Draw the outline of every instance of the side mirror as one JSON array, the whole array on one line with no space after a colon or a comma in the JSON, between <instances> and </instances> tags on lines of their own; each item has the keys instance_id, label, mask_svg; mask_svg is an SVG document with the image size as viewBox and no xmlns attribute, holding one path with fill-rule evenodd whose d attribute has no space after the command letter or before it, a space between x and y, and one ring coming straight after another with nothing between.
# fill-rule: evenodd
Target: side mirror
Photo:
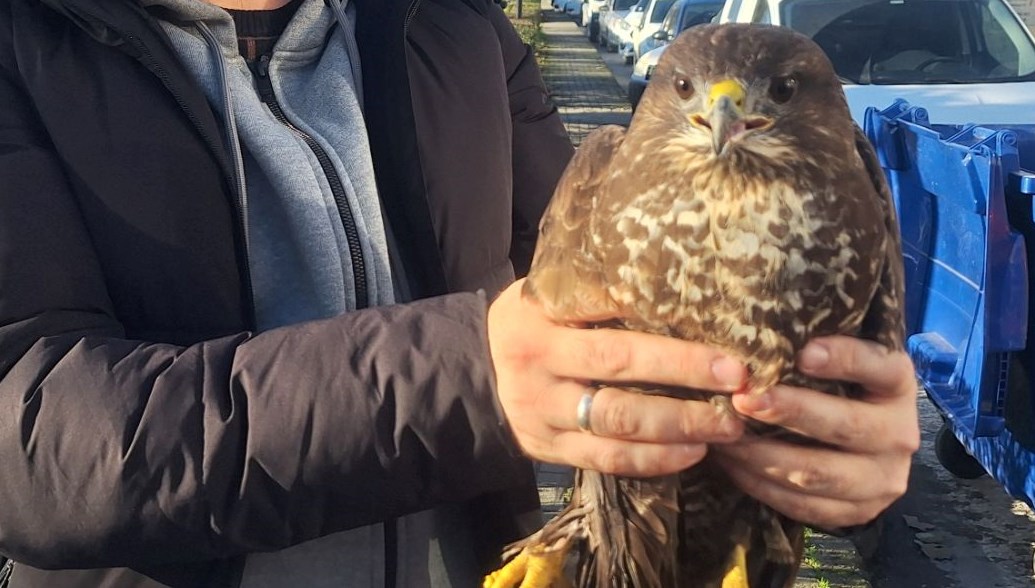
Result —
<instances>
[{"instance_id":1,"label":"side mirror","mask_svg":"<svg viewBox=\"0 0 1035 588\"><path fill-rule=\"evenodd\" d=\"M651 35L651 38L658 41L669 41L669 35L666 31L662 30L658 30Z\"/></svg>"}]
</instances>

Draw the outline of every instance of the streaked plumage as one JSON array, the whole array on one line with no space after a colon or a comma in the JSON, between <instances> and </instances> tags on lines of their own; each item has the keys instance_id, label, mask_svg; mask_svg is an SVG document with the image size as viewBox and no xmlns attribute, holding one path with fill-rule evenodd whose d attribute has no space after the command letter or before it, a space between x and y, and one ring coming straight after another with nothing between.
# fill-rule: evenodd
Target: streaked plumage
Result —
<instances>
[{"instance_id":1,"label":"streaked plumage","mask_svg":"<svg viewBox=\"0 0 1035 588\"><path fill-rule=\"evenodd\" d=\"M743 25L706 25L685 32L665 51L628 131L614 126L600 128L585 140L560 183L541 226L541 236L525 292L539 301L551 316L563 319L582 307L611 308L624 318L615 326L709 343L746 358L752 388L767 388L781 381L851 396L850 387L810 380L793 370L794 355L812 337L833 334L855 334L900 350L903 340L901 256L891 197L871 147L852 122L837 76L819 46L788 29ZM549 552L570 548L578 555L576 587L719 587L742 546L751 588L792 586L801 555L801 527L739 491L716 463L709 459L678 475L639 480L578 471L572 504L538 533L511 549ZM700 399L712 397L701 391L669 389L643 391Z\"/></svg>"}]
</instances>

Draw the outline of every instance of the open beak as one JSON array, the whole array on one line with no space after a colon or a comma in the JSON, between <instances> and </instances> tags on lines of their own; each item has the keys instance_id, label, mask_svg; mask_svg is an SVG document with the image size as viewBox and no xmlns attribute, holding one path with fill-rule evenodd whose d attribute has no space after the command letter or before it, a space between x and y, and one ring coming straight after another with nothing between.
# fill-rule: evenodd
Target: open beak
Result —
<instances>
[{"instance_id":1,"label":"open beak","mask_svg":"<svg viewBox=\"0 0 1035 588\"><path fill-rule=\"evenodd\" d=\"M746 91L741 83L733 80L723 80L711 85L706 105L706 112L692 115L691 122L698 127L709 129L711 133L713 150L716 155L722 154L730 140L750 130L770 128L772 120L766 117L756 116L746 116L743 109L746 97Z\"/></svg>"}]
</instances>

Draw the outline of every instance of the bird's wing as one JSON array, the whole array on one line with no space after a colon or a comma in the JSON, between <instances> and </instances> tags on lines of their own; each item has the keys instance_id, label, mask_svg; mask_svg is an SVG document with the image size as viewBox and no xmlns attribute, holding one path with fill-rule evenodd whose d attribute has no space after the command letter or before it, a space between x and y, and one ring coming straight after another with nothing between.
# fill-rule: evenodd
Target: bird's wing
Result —
<instances>
[{"instance_id":1,"label":"bird's wing","mask_svg":"<svg viewBox=\"0 0 1035 588\"><path fill-rule=\"evenodd\" d=\"M604 185L612 159L625 137L625 128L614 125L607 125L598 128L585 138L562 176L540 224L540 235L524 292L539 301L550 316L570 320L589 315L606 314L614 310L614 302L608 297L600 271L600 262L594 255L589 233L589 222Z\"/></svg>"},{"instance_id":2,"label":"bird's wing","mask_svg":"<svg viewBox=\"0 0 1035 588\"><path fill-rule=\"evenodd\" d=\"M901 241L896 212L890 189L873 147L861 129L855 128L855 142L857 150L864 163L871 180L880 197L883 209L886 232L883 263L879 283L861 327L860 336L877 341L893 350L904 349L905 323L903 304L904 298L904 272L902 260Z\"/></svg>"}]
</instances>

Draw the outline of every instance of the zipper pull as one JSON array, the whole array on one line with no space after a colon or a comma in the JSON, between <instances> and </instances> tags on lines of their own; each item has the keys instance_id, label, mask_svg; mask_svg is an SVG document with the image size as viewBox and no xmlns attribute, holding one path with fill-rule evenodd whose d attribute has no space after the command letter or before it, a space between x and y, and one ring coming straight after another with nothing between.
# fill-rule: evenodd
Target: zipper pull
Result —
<instances>
[{"instance_id":1,"label":"zipper pull","mask_svg":"<svg viewBox=\"0 0 1035 588\"><path fill-rule=\"evenodd\" d=\"M259 76L264 78L268 77L269 64L271 59L270 54L263 54L259 59L257 68L257 72Z\"/></svg>"}]
</instances>

